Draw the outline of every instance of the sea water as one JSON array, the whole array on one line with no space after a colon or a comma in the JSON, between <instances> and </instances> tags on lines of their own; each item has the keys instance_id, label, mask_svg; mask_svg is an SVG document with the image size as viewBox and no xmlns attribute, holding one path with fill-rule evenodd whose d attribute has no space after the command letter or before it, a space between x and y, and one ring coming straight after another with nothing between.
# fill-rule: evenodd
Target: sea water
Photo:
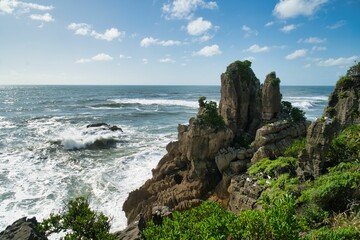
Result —
<instances>
[{"instance_id":1,"label":"sea water","mask_svg":"<svg viewBox=\"0 0 360 240\"><path fill-rule=\"evenodd\" d=\"M112 217L112 231L121 230L126 226L126 217L121 207L129 192L141 186L151 175L151 170L166 152L165 145L177 139L177 126L188 122L189 118L196 116L198 105L197 99L201 96L206 96L208 100L220 101L220 86L0 86L0 231L13 222L23 216L35 216L40 220L60 211L66 202L78 196L84 196L88 198L93 209L103 212ZM283 101L288 101L305 111L308 119L313 120L321 116L333 87L295 86L282 86ZM123 131L112 131L102 128L86 128L88 124L103 122L120 127Z\"/></svg>"}]
</instances>

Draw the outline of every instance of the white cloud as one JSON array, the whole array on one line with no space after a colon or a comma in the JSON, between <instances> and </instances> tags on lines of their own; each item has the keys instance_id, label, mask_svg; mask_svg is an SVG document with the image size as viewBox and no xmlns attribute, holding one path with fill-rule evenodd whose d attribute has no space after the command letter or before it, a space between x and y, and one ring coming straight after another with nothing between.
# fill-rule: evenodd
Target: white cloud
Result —
<instances>
[{"instance_id":1,"label":"white cloud","mask_svg":"<svg viewBox=\"0 0 360 240\"><path fill-rule=\"evenodd\" d=\"M162 10L164 14L166 19L190 19L193 14L198 8L209 9L215 9L218 7L216 2L214 1L194 0L173 0L163 5Z\"/></svg>"},{"instance_id":2,"label":"white cloud","mask_svg":"<svg viewBox=\"0 0 360 240\"><path fill-rule=\"evenodd\" d=\"M204 56L208 57L221 54L222 53L218 45L215 44L211 46L207 46L203 48L197 52L193 53L193 56Z\"/></svg>"},{"instance_id":3,"label":"white cloud","mask_svg":"<svg viewBox=\"0 0 360 240\"><path fill-rule=\"evenodd\" d=\"M273 25L275 23L272 21L268 22L265 24L265 27L269 27Z\"/></svg>"},{"instance_id":4,"label":"white cloud","mask_svg":"<svg viewBox=\"0 0 360 240\"><path fill-rule=\"evenodd\" d=\"M165 47L170 46L181 45L181 43L180 41L172 40L162 40L156 39L152 37L147 37L143 39L142 39L140 43L140 46L143 47L148 47L152 45L164 46Z\"/></svg>"},{"instance_id":5,"label":"white cloud","mask_svg":"<svg viewBox=\"0 0 360 240\"><path fill-rule=\"evenodd\" d=\"M280 0L276 5L273 11L273 14L279 18L285 19L288 18L292 18L300 16L310 16L314 14L322 5L328 2L328 0Z\"/></svg>"},{"instance_id":6,"label":"white cloud","mask_svg":"<svg viewBox=\"0 0 360 240\"><path fill-rule=\"evenodd\" d=\"M104 40L108 41L111 41L115 39L124 37L125 36L125 32L121 32L116 28L113 28L109 29L105 29L107 30L103 33L97 33L97 32L93 30L91 33L91 36L96 37L94 38Z\"/></svg>"},{"instance_id":7,"label":"white cloud","mask_svg":"<svg viewBox=\"0 0 360 240\"><path fill-rule=\"evenodd\" d=\"M148 64L149 61L147 60L149 59L143 58L142 60L143 64Z\"/></svg>"},{"instance_id":8,"label":"white cloud","mask_svg":"<svg viewBox=\"0 0 360 240\"><path fill-rule=\"evenodd\" d=\"M129 56L128 56L121 54L119 56L120 59L130 59L133 57Z\"/></svg>"},{"instance_id":9,"label":"white cloud","mask_svg":"<svg viewBox=\"0 0 360 240\"><path fill-rule=\"evenodd\" d=\"M247 25L243 25L242 28L243 33L244 31L244 37L247 38L245 37L250 37L252 35L256 35L254 36L258 35L258 31L254 30L253 30L249 27Z\"/></svg>"},{"instance_id":10,"label":"white cloud","mask_svg":"<svg viewBox=\"0 0 360 240\"><path fill-rule=\"evenodd\" d=\"M345 20L341 20L332 25L327 26L327 28L333 30L341 27L345 25L346 23L346 21Z\"/></svg>"},{"instance_id":11,"label":"white cloud","mask_svg":"<svg viewBox=\"0 0 360 240\"><path fill-rule=\"evenodd\" d=\"M205 33L212 28L212 23L209 21L204 20L202 19L204 18L200 17L188 23L187 28L187 32L191 35L196 36L201 35Z\"/></svg>"},{"instance_id":12,"label":"white cloud","mask_svg":"<svg viewBox=\"0 0 360 240\"><path fill-rule=\"evenodd\" d=\"M95 39L99 39L109 41L111 41L115 39L120 39L124 37L125 37L125 32L122 32L115 28L106 29L104 33L99 33L92 29L92 26L88 24L84 23L70 23L67 28L70 30L75 31L73 32L77 35L82 35L84 36L89 35L95 38Z\"/></svg>"},{"instance_id":13,"label":"white cloud","mask_svg":"<svg viewBox=\"0 0 360 240\"><path fill-rule=\"evenodd\" d=\"M302 57L306 56L307 52L307 49L300 49L298 50L297 50L290 54L286 56L286 59L291 60L301 57Z\"/></svg>"},{"instance_id":14,"label":"white cloud","mask_svg":"<svg viewBox=\"0 0 360 240\"><path fill-rule=\"evenodd\" d=\"M298 41L299 43L303 42L313 44L318 44L326 42L327 40L326 38L320 39L322 38L314 37L308 37L310 38L303 39L299 39Z\"/></svg>"},{"instance_id":15,"label":"white cloud","mask_svg":"<svg viewBox=\"0 0 360 240\"><path fill-rule=\"evenodd\" d=\"M291 25L287 25L280 29L281 31L286 33L294 30L298 27L297 26L293 24L289 24Z\"/></svg>"},{"instance_id":16,"label":"white cloud","mask_svg":"<svg viewBox=\"0 0 360 240\"><path fill-rule=\"evenodd\" d=\"M311 64L309 63L303 66L305 68L310 68L311 66Z\"/></svg>"},{"instance_id":17,"label":"white cloud","mask_svg":"<svg viewBox=\"0 0 360 240\"><path fill-rule=\"evenodd\" d=\"M75 63L85 63L99 61L111 61L114 59L111 56L104 53L100 53L96 55L91 58L83 58L76 61Z\"/></svg>"},{"instance_id":18,"label":"white cloud","mask_svg":"<svg viewBox=\"0 0 360 240\"><path fill-rule=\"evenodd\" d=\"M37 4L35 3L30 3L14 0L0 0L0 12L6 13L8 14L12 14L16 11L23 12L28 12L31 10L45 11L49 11L53 9L54 7L50 5L49 6Z\"/></svg>"},{"instance_id":19,"label":"white cloud","mask_svg":"<svg viewBox=\"0 0 360 240\"><path fill-rule=\"evenodd\" d=\"M320 46L313 46L311 50L312 52L317 51L325 51L328 49L326 47Z\"/></svg>"},{"instance_id":20,"label":"white cloud","mask_svg":"<svg viewBox=\"0 0 360 240\"><path fill-rule=\"evenodd\" d=\"M344 66L354 64L354 60L355 61L360 57L358 56L352 56L347 58L341 57L336 59L332 58L330 58L326 60L320 60L318 63L319 66L329 67L334 66Z\"/></svg>"},{"instance_id":21,"label":"white cloud","mask_svg":"<svg viewBox=\"0 0 360 240\"><path fill-rule=\"evenodd\" d=\"M34 14L30 15L30 18L33 20L43 21L46 22L50 22L54 21L53 17L48 13L46 13L42 15L40 14Z\"/></svg>"},{"instance_id":22,"label":"white cloud","mask_svg":"<svg viewBox=\"0 0 360 240\"><path fill-rule=\"evenodd\" d=\"M164 63L175 63L176 61L170 58L162 58L164 59L159 59L159 62Z\"/></svg>"},{"instance_id":23,"label":"white cloud","mask_svg":"<svg viewBox=\"0 0 360 240\"><path fill-rule=\"evenodd\" d=\"M197 39L198 42L206 42L213 38L213 36L212 35L208 35L206 34Z\"/></svg>"},{"instance_id":24,"label":"white cloud","mask_svg":"<svg viewBox=\"0 0 360 240\"><path fill-rule=\"evenodd\" d=\"M244 52L250 52L254 53L267 52L270 50L270 47L267 46L261 47L259 45L255 44L249 47L249 48L244 50Z\"/></svg>"}]
</instances>

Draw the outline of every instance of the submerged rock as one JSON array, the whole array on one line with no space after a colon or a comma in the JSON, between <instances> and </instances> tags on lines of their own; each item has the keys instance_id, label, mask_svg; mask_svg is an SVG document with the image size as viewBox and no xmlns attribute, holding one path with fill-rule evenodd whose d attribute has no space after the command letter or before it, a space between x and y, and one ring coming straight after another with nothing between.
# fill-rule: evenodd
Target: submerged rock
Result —
<instances>
[{"instance_id":1,"label":"submerged rock","mask_svg":"<svg viewBox=\"0 0 360 240\"><path fill-rule=\"evenodd\" d=\"M106 123L93 123L95 124L90 124L85 127L89 128L102 127L105 129L112 131L119 131L123 132L123 130L119 127L115 125L110 125Z\"/></svg>"},{"instance_id":2,"label":"submerged rock","mask_svg":"<svg viewBox=\"0 0 360 240\"><path fill-rule=\"evenodd\" d=\"M23 217L16 221L11 225L7 227L4 231L0 232L0 239L3 240L47 240L47 236L40 234L36 227L37 227L38 223L35 217L31 218Z\"/></svg>"}]
</instances>

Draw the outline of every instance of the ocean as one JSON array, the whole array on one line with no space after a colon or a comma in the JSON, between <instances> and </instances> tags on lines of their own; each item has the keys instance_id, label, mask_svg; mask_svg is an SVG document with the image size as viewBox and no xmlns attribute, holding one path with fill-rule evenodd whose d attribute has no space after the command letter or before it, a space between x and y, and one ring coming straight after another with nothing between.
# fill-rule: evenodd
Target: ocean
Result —
<instances>
[{"instance_id":1,"label":"ocean","mask_svg":"<svg viewBox=\"0 0 360 240\"><path fill-rule=\"evenodd\" d=\"M92 208L112 217L112 231L122 230L126 225L126 218L121 208L129 192L141 186L151 175L151 170L166 152L165 147L169 142L177 139L177 125L183 124L196 115L199 96L206 96L208 100L220 101L220 86L0 86L0 231L13 222L23 216L36 216L39 221L53 213L59 212L67 201L81 195L89 198ZM304 110L308 119L313 120L322 115L333 86L281 86L283 99ZM101 122L119 126L123 131L114 131L98 128L86 128L88 124ZM102 143L110 143L110 147L103 147Z\"/></svg>"}]
</instances>

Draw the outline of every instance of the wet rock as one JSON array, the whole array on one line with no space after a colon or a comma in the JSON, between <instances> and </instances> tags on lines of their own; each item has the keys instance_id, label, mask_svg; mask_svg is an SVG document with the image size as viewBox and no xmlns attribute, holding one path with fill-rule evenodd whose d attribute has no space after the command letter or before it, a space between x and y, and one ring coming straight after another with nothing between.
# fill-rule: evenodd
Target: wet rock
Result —
<instances>
[{"instance_id":1,"label":"wet rock","mask_svg":"<svg viewBox=\"0 0 360 240\"><path fill-rule=\"evenodd\" d=\"M11 225L7 227L4 231L0 232L0 239L3 240L47 240L46 236L39 233L39 232L36 228L38 224L38 223L35 217L31 218L24 217L16 221Z\"/></svg>"}]
</instances>

